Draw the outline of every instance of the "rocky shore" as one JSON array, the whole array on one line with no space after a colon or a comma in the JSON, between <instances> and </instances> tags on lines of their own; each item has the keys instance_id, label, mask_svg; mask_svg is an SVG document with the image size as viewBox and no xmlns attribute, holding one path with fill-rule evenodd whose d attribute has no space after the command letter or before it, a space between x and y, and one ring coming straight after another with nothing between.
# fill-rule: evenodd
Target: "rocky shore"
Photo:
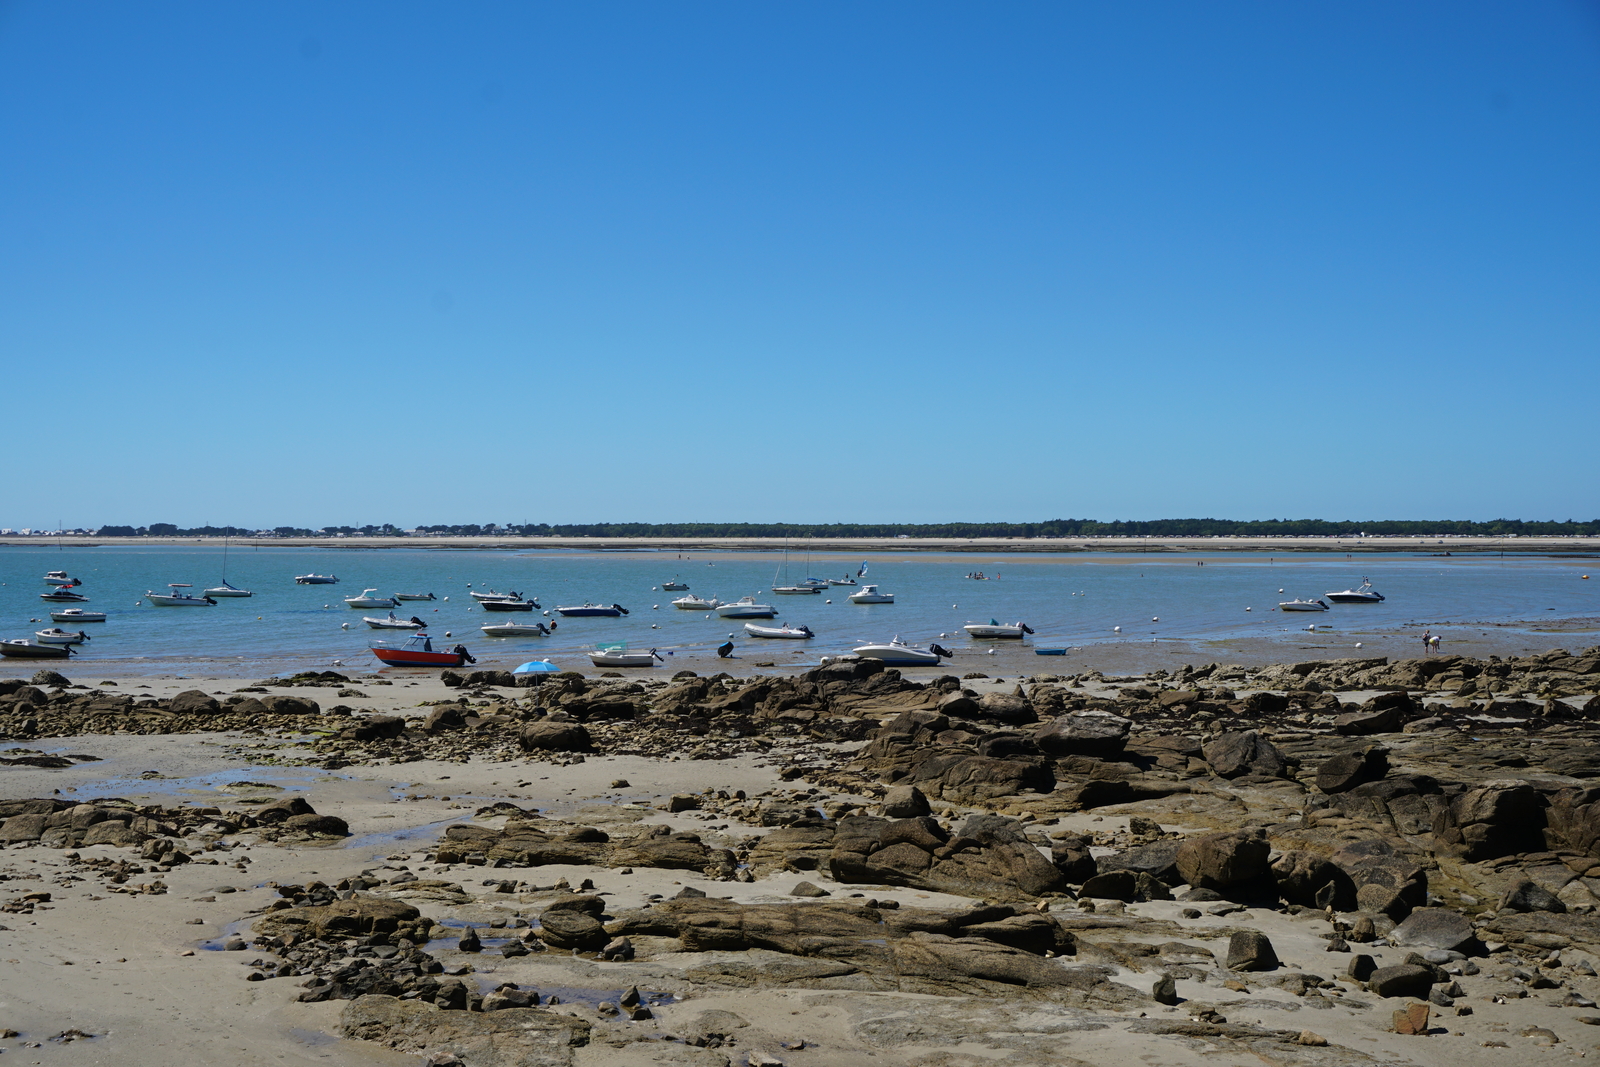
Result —
<instances>
[{"instance_id":1,"label":"rocky shore","mask_svg":"<svg viewBox=\"0 0 1600 1067\"><path fill-rule=\"evenodd\" d=\"M1145 673L907 678L874 662L843 661L789 676L635 678L454 671L401 683L322 672L244 685L209 682L75 684L54 671L0 683L0 953L18 974L0 1011L0 1049L101 1063L338 1062L460 1064L942 1065L1262 1062L1299 1065L1569 1060L1600 1045L1600 648L1501 658L1327 659L1255 667L1208 664Z\"/></svg>"}]
</instances>

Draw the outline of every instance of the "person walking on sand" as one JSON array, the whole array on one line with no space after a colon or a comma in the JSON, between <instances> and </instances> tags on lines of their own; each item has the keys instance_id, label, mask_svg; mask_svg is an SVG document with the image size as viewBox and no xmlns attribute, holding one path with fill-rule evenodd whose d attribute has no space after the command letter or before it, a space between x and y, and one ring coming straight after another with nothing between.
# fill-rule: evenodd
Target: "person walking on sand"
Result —
<instances>
[{"instance_id":1,"label":"person walking on sand","mask_svg":"<svg viewBox=\"0 0 1600 1067\"><path fill-rule=\"evenodd\" d=\"M1432 638L1431 631L1425 631L1422 637L1425 653L1430 652L1432 645Z\"/></svg>"}]
</instances>

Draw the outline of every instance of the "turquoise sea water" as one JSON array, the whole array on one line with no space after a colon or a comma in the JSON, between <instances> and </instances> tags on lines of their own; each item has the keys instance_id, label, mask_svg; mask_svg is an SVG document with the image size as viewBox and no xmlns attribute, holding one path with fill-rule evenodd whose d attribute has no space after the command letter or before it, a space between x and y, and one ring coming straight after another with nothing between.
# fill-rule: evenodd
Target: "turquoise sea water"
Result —
<instances>
[{"instance_id":1,"label":"turquoise sea water","mask_svg":"<svg viewBox=\"0 0 1600 1067\"><path fill-rule=\"evenodd\" d=\"M354 669L374 668L369 641L405 636L366 628L360 612L341 603L371 586L383 593L431 591L449 601L400 603L396 614L426 618L435 639L449 632L489 667L548 657L563 667L588 669L584 651L600 641L659 648L673 665L704 669L712 648L734 633L742 655L798 664L892 636L959 649L976 645L959 628L969 621L1026 621L1037 633L1030 643L1043 647L1116 641L1264 637L1318 625L1319 629L1395 628L1410 623L1543 621L1600 615L1600 560L1402 555L1368 557L1093 553L992 555L870 554L865 578L898 598L893 605L856 606L845 601L852 589L836 587L817 597L774 596L770 590L782 553L693 553L685 560L672 551L470 551L415 549L352 550L233 546L227 556L227 580L256 594L208 608L150 608L142 596L171 582L191 582L197 592L223 577L220 545L56 549L52 546L0 549L0 638L28 637L48 625L51 605L39 599L46 570L62 569L84 581L85 607L109 613L108 623L82 626L93 638L73 664L103 664L124 674L210 673L250 678L341 662ZM473 604L468 588L522 591L548 610L559 604L620 603L632 612L625 618L562 619L553 638L490 639L476 629L487 622L531 619L522 613L487 614ZM818 636L810 642L750 641L739 622L673 609L660 584L678 577L698 595L729 601L750 593L780 609L779 621L809 625ZM1315 615L1277 613L1276 602L1357 586L1365 575L1388 600L1376 606L1339 606ZM789 580L854 574L863 556L789 554ZM294 575L337 573L338 586L296 586ZM31 672L33 664L15 659L0 666L0 675ZM973 570L999 577L988 582L966 579Z\"/></svg>"}]
</instances>

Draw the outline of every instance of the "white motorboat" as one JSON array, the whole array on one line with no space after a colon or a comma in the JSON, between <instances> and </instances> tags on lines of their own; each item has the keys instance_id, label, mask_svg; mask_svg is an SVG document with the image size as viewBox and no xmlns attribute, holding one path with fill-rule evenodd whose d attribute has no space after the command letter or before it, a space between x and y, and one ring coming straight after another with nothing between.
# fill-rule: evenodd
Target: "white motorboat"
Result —
<instances>
[{"instance_id":1,"label":"white motorboat","mask_svg":"<svg viewBox=\"0 0 1600 1067\"><path fill-rule=\"evenodd\" d=\"M364 589L361 595L342 599L352 609L394 608L397 602L391 597L383 597L372 595L378 591L374 588Z\"/></svg>"},{"instance_id":2,"label":"white motorboat","mask_svg":"<svg viewBox=\"0 0 1600 1067\"><path fill-rule=\"evenodd\" d=\"M168 594L158 594L148 590L144 598L149 601L152 606L215 606L217 602L209 596L197 597L176 591L193 587L188 583L169 583L168 587L175 592Z\"/></svg>"},{"instance_id":3,"label":"white motorboat","mask_svg":"<svg viewBox=\"0 0 1600 1067\"><path fill-rule=\"evenodd\" d=\"M661 588L664 591L686 591L691 587L686 583L679 581L676 578L672 581L662 583Z\"/></svg>"},{"instance_id":4,"label":"white motorboat","mask_svg":"<svg viewBox=\"0 0 1600 1067\"><path fill-rule=\"evenodd\" d=\"M206 596L213 597L241 598L254 596L252 592L234 587L224 579L219 586L209 588L204 591Z\"/></svg>"},{"instance_id":5,"label":"white motorboat","mask_svg":"<svg viewBox=\"0 0 1600 1067\"><path fill-rule=\"evenodd\" d=\"M434 593L429 592L427 593L397 593L392 596L398 601L433 601L437 599Z\"/></svg>"},{"instance_id":6,"label":"white motorboat","mask_svg":"<svg viewBox=\"0 0 1600 1067\"><path fill-rule=\"evenodd\" d=\"M1364 578L1362 585L1354 589L1325 593L1326 598L1336 603L1347 604L1369 604L1382 602L1385 598L1373 589L1369 579Z\"/></svg>"},{"instance_id":7,"label":"white motorboat","mask_svg":"<svg viewBox=\"0 0 1600 1067\"><path fill-rule=\"evenodd\" d=\"M680 610L711 611L722 605L716 598L706 599L691 595L671 600L672 605Z\"/></svg>"},{"instance_id":8,"label":"white motorboat","mask_svg":"<svg viewBox=\"0 0 1600 1067\"><path fill-rule=\"evenodd\" d=\"M631 651L622 645L598 646L587 654L595 667L650 667L661 658L655 649L644 651Z\"/></svg>"},{"instance_id":9,"label":"white motorboat","mask_svg":"<svg viewBox=\"0 0 1600 1067\"><path fill-rule=\"evenodd\" d=\"M778 613L776 609L770 605L758 603L752 597L746 596L735 602L719 605L714 609L720 617L729 618L773 618Z\"/></svg>"},{"instance_id":10,"label":"white motorboat","mask_svg":"<svg viewBox=\"0 0 1600 1067\"><path fill-rule=\"evenodd\" d=\"M518 596L512 597L483 600L478 603L485 611L498 612L530 612L542 606L534 599L525 599Z\"/></svg>"},{"instance_id":11,"label":"white motorboat","mask_svg":"<svg viewBox=\"0 0 1600 1067\"><path fill-rule=\"evenodd\" d=\"M420 619L414 616L409 619L403 619L398 617L391 611L387 617L363 617L363 621L373 629L389 629L420 630L425 629L427 624Z\"/></svg>"},{"instance_id":12,"label":"white motorboat","mask_svg":"<svg viewBox=\"0 0 1600 1067\"><path fill-rule=\"evenodd\" d=\"M880 592L878 586L874 584L866 584L857 592L849 595L848 599L851 603L860 604L894 604L894 595Z\"/></svg>"},{"instance_id":13,"label":"white motorboat","mask_svg":"<svg viewBox=\"0 0 1600 1067\"><path fill-rule=\"evenodd\" d=\"M782 639L797 639L802 640L809 639L815 636L807 625L774 627L762 626L751 623L745 623L744 630L749 636L757 638Z\"/></svg>"},{"instance_id":14,"label":"white motorboat","mask_svg":"<svg viewBox=\"0 0 1600 1067\"><path fill-rule=\"evenodd\" d=\"M70 632L56 627L35 632L35 636L39 642L47 644L68 645L80 645L89 640L89 636L82 631Z\"/></svg>"},{"instance_id":15,"label":"white motorboat","mask_svg":"<svg viewBox=\"0 0 1600 1067\"><path fill-rule=\"evenodd\" d=\"M82 594L75 592L71 586L62 584L54 587L52 591L40 595L40 599L50 602L87 602L90 598Z\"/></svg>"},{"instance_id":16,"label":"white motorboat","mask_svg":"<svg viewBox=\"0 0 1600 1067\"><path fill-rule=\"evenodd\" d=\"M855 654L864 658L878 659L891 666L939 666L942 657L948 657L949 653L936 644L926 649L904 643L897 634L889 643L864 645L853 649Z\"/></svg>"},{"instance_id":17,"label":"white motorboat","mask_svg":"<svg viewBox=\"0 0 1600 1067\"><path fill-rule=\"evenodd\" d=\"M827 579L827 584L831 586L842 586L853 587L858 585L855 579L848 576L840 579Z\"/></svg>"},{"instance_id":18,"label":"white motorboat","mask_svg":"<svg viewBox=\"0 0 1600 1067\"><path fill-rule=\"evenodd\" d=\"M515 591L503 593L493 590L486 591L473 591L468 595L481 604L496 602L512 601L519 602L526 599L522 593Z\"/></svg>"},{"instance_id":19,"label":"white motorboat","mask_svg":"<svg viewBox=\"0 0 1600 1067\"><path fill-rule=\"evenodd\" d=\"M0 656L16 658L69 658L73 653L73 646L51 645L25 639L8 639L0 642Z\"/></svg>"},{"instance_id":20,"label":"white motorboat","mask_svg":"<svg viewBox=\"0 0 1600 1067\"><path fill-rule=\"evenodd\" d=\"M1010 639L1019 639L1035 631L1020 621L1013 624L1001 624L992 618L989 624L973 623L966 624L963 628L970 636L977 638Z\"/></svg>"},{"instance_id":21,"label":"white motorboat","mask_svg":"<svg viewBox=\"0 0 1600 1067\"><path fill-rule=\"evenodd\" d=\"M314 574L305 574L307 575L295 576L294 581L298 584L306 585L337 584L339 580L337 576L331 575L326 576Z\"/></svg>"},{"instance_id":22,"label":"white motorboat","mask_svg":"<svg viewBox=\"0 0 1600 1067\"><path fill-rule=\"evenodd\" d=\"M1278 603L1278 608L1283 611L1306 612L1326 611L1330 608L1326 603L1320 600L1309 600L1298 598L1291 601Z\"/></svg>"},{"instance_id":23,"label":"white motorboat","mask_svg":"<svg viewBox=\"0 0 1600 1067\"><path fill-rule=\"evenodd\" d=\"M106 614L102 612L95 612L77 608L69 608L63 610L50 612L51 620L58 623L82 623L105 622L107 618Z\"/></svg>"},{"instance_id":24,"label":"white motorboat","mask_svg":"<svg viewBox=\"0 0 1600 1067\"><path fill-rule=\"evenodd\" d=\"M493 637L546 636L550 633L548 629L543 623L500 623L480 626L480 630L487 635Z\"/></svg>"},{"instance_id":25,"label":"white motorboat","mask_svg":"<svg viewBox=\"0 0 1600 1067\"><path fill-rule=\"evenodd\" d=\"M46 584L54 586L63 586L74 587L82 584L80 579L72 578L65 571L58 570L47 572L43 579Z\"/></svg>"},{"instance_id":26,"label":"white motorboat","mask_svg":"<svg viewBox=\"0 0 1600 1067\"><path fill-rule=\"evenodd\" d=\"M618 604L606 606L587 602L581 605L558 606L555 610L564 617L619 617L630 613L627 609Z\"/></svg>"}]
</instances>

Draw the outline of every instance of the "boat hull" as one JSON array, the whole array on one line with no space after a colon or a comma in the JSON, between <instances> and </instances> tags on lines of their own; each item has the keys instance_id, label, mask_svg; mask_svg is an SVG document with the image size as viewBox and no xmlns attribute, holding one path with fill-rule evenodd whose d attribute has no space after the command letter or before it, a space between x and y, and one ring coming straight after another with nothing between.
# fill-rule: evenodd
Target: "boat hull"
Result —
<instances>
[{"instance_id":1,"label":"boat hull","mask_svg":"<svg viewBox=\"0 0 1600 1067\"><path fill-rule=\"evenodd\" d=\"M395 594L394 597L397 601L432 601L436 599L435 595L431 593L425 594Z\"/></svg>"},{"instance_id":2,"label":"boat hull","mask_svg":"<svg viewBox=\"0 0 1600 1067\"><path fill-rule=\"evenodd\" d=\"M380 618L365 617L363 621L370 627L376 629L403 630L419 630L426 629L425 625L405 620L392 620Z\"/></svg>"},{"instance_id":3,"label":"boat hull","mask_svg":"<svg viewBox=\"0 0 1600 1067\"><path fill-rule=\"evenodd\" d=\"M884 594L873 594L869 595L857 594L847 598L852 604L894 604L894 595Z\"/></svg>"},{"instance_id":4,"label":"boat hull","mask_svg":"<svg viewBox=\"0 0 1600 1067\"><path fill-rule=\"evenodd\" d=\"M597 667L651 667L656 663L656 656L652 653L610 653L592 652L588 654L593 665Z\"/></svg>"},{"instance_id":5,"label":"boat hull","mask_svg":"<svg viewBox=\"0 0 1600 1067\"><path fill-rule=\"evenodd\" d=\"M559 607L555 610L564 617L619 617L622 613L619 609L604 607Z\"/></svg>"},{"instance_id":6,"label":"boat hull","mask_svg":"<svg viewBox=\"0 0 1600 1067\"><path fill-rule=\"evenodd\" d=\"M787 586L785 587L772 587L772 592L777 595L814 595L818 594L822 591L820 588L808 586Z\"/></svg>"},{"instance_id":7,"label":"boat hull","mask_svg":"<svg viewBox=\"0 0 1600 1067\"><path fill-rule=\"evenodd\" d=\"M392 598L376 598L366 599L358 598L354 600L347 599L343 601L352 609L365 609L392 608L398 605Z\"/></svg>"},{"instance_id":8,"label":"boat hull","mask_svg":"<svg viewBox=\"0 0 1600 1067\"><path fill-rule=\"evenodd\" d=\"M80 635L76 633L68 633L54 634L47 631L40 631L35 633L35 638L39 643L59 645L81 645L88 639L86 635Z\"/></svg>"},{"instance_id":9,"label":"boat hull","mask_svg":"<svg viewBox=\"0 0 1600 1067\"><path fill-rule=\"evenodd\" d=\"M539 605L533 601L506 601L487 600L479 602L484 611L498 612L530 612Z\"/></svg>"},{"instance_id":10,"label":"boat hull","mask_svg":"<svg viewBox=\"0 0 1600 1067\"><path fill-rule=\"evenodd\" d=\"M1292 601L1278 603L1279 610L1290 612L1320 612L1329 610L1326 604L1315 602Z\"/></svg>"},{"instance_id":11,"label":"boat hull","mask_svg":"<svg viewBox=\"0 0 1600 1067\"><path fill-rule=\"evenodd\" d=\"M997 639L1020 639L1024 637L1022 627L981 625L968 625L963 627L969 636L976 638Z\"/></svg>"},{"instance_id":12,"label":"boat hull","mask_svg":"<svg viewBox=\"0 0 1600 1067\"><path fill-rule=\"evenodd\" d=\"M495 637L546 636L547 632L537 625L519 624L510 624L486 625L478 628L488 636Z\"/></svg>"},{"instance_id":13,"label":"boat hull","mask_svg":"<svg viewBox=\"0 0 1600 1067\"><path fill-rule=\"evenodd\" d=\"M680 610L703 611L712 611L719 605L715 602L688 598L681 598L671 602L675 608Z\"/></svg>"},{"instance_id":14,"label":"boat hull","mask_svg":"<svg viewBox=\"0 0 1600 1067\"><path fill-rule=\"evenodd\" d=\"M1035 648L1035 655L1052 656L1065 656L1067 652L1066 648L1052 649L1043 649Z\"/></svg>"},{"instance_id":15,"label":"boat hull","mask_svg":"<svg viewBox=\"0 0 1600 1067\"><path fill-rule=\"evenodd\" d=\"M938 666L941 661L938 655L930 651L898 646L863 646L852 650L860 657L880 660L887 666Z\"/></svg>"},{"instance_id":16,"label":"boat hull","mask_svg":"<svg viewBox=\"0 0 1600 1067\"><path fill-rule=\"evenodd\" d=\"M388 665L414 667L459 667L466 661L461 654L450 652L427 652L402 649L374 648L370 650L378 659Z\"/></svg>"},{"instance_id":17,"label":"boat hull","mask_svg":"<svg viewBox=\"0 0 1600 1067\"><path fill-rule=\"evenodd\" d=\"M774 618L778 612L769 605L725 605L716 609L717 614L721 617L734 619L755 618Z\"/></svg>"},{"instance_id":18,"label":"boat hull","mask_svg":"<svg viewBox=\"0 0 1600 1067\"><path fill-rule=\"evenodd\" d=\"M70 611L50 612L51 620L58 623L102 623L106 621L107 616L103 613L92 612L74 613Z\"/></svg>"},{"instance_id":19,"label":"boat hull","mask_svg":"<svg viewBox=\"0 0 1600 1067\"><path fill-rule=\"evenodd\" d=\"M810 631L785 627L765 627L747 623L744 627L745 631L750 637L768 639L810 640L814 635Z\"/></svg>"},{"instance_id":20,"label":"boat hull","mask_svg":"<svg viewBox=\"0 0 1600 1067\"><path fill-rule=\"evenodd\" d=\"M189 607L194 606L215 606L211 601L201 598L173 596L147 593L145 598L153 606Z\"/></svg>"},{"instance_id":21,"label":"boat hull","mask_svg":"<svg viewBox=\"0 0 1600 1067\"><path fill-rule=\"evenodd\" d=\"M247 598L253 596L253 592L246 590L242 590L229 587L220 587L205 590L205 595L215 598L219 597L240 598Z\"/></svg>"},{"instance_id":22,"label":"boat hull","mask_svg":"<svg viewBox=\"0 0 1600 1067\"><path fill-rule=\"evenodd\" d=\"M308 585L337 584L339 580L334 576L305 575L303 576L298 576L294 579L297 584Z\"/></svg>"},{"instance_id":23,"label":"boat hull","mask_svg":"<svg viewBox=\"0 0 1600 1067\"><path fill-rule=\"evenodd\" d=\"M63 603L80 602L88 602L90 598L80 594L66 592L41 594L40 599L49 602L59 602Z\"/></svg>"},{"instance_id":24,"label":"boat hull","mask_svg":"<svg viewBox=\"0 0 1600 1067\"><path fill-rule=\"evenodd\" d=\"M1335 594L1326 594L1326 599L1341 604L1375 604L1380 603L1385 599L1381 595L1373 594L1355 594L1351 593Z\"/></svg>"},{"instance_id":25,"label":"boat hull","mask_svg":"<svg viewBox=\"0 0 1600 1067\"><path fill-rule=\"evenodd\" d=\"M66 659L72 655L71 646L42 644L21 640L0 642L0 656L15 658L48 659Z\"/></svg>"}]
</instances>

